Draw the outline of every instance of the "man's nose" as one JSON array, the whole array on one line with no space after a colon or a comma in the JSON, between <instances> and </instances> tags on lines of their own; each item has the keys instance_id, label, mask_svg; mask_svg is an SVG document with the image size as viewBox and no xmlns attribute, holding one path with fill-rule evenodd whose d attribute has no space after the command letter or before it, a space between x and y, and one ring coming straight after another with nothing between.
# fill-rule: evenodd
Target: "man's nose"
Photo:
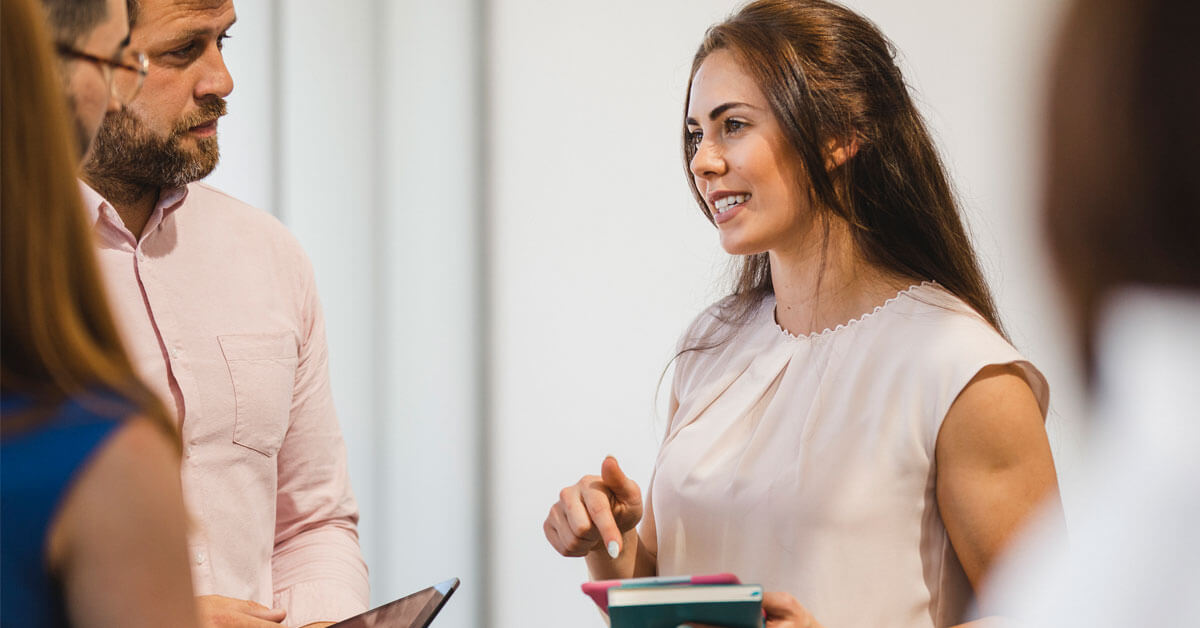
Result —
<instances>
[{"instance_id":1,"label":"man's nose","mask_svg":"<svg viewBox=\"0 0 1200 628\"><path fill-rule=\"evenodd\" d=\"M199 101L214 95L225 99L233 90L233 80L224 61L222 52L214 46L201 61L204 73L196 85L194 97Z\"/></svg>"}]
</instances>

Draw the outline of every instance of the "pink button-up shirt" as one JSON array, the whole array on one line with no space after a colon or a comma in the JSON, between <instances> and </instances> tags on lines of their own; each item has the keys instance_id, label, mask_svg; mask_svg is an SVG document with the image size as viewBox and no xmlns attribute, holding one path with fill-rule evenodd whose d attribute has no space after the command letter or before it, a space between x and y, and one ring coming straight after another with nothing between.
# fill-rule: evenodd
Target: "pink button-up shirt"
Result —
<instances>
[{"instance_id":1,"label":"pink button-up shirt","mask_svg":"<svg viewBox=\"0 0 1200 628\"><path fill-rule=\"evenodd\" d=\"M115 210L88 186L82 185L86 209L94 220L99 242L98 258L118 323L136 368L179 418L183 443L182 484L192 523L189 545L196 595L217 594L287 608L286 626L337 620L365 610L368 600L368 578L357 540L357 508L349 483L345 449L331 397L323 318L310 263L297 242L275 218L202 183L163 192L139 240L127 229Z\"/></svg>"}]
</instances>

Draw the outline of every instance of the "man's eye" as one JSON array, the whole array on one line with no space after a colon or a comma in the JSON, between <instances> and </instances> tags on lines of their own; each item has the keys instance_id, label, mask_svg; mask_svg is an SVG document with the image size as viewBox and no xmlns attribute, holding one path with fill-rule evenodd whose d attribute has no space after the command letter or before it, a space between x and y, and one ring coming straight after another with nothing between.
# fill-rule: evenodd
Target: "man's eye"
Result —
<instances>
[{"instance_id":1,"label":"man's eye","mask_svg":"<svg viewBox=\"0 0 1200 628\"><path fill-rule=\"evenodd\" d=\"M193 53L196 47L196 43L190 43L186 45L169 51L167 54L174 57L181 58L187 58Z\"/></svg>"},{"instance_id":2,"label":"man's eye","mask_svg":"<svg viewBox=\"0 0 1200 628\"><path fill-rule=\"evenodd\" d=\"M225 41L233 37L227 33L222 33L217 39L216 45L219 51L224 48Z\"/></svg>"}]
</instances>

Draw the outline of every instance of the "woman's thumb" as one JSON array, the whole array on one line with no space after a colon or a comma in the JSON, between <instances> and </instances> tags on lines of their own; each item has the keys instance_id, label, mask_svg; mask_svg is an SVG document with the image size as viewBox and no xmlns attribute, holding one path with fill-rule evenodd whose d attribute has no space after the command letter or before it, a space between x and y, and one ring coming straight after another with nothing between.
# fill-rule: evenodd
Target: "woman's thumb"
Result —
<instances>
[{"instance_id":1,"label":"woman's thumb","mask_svg":"<svg viewBox=\"0 0 1200 628\"><path fill-rule=\"evenodd\" d=\"M608 455L602 463L601 472L601 477L604 484L613 494L616 498L624 502L635 501L640 501L640 491L635 483L627 477L614 457Z\"/></svg>"}]
</instances>

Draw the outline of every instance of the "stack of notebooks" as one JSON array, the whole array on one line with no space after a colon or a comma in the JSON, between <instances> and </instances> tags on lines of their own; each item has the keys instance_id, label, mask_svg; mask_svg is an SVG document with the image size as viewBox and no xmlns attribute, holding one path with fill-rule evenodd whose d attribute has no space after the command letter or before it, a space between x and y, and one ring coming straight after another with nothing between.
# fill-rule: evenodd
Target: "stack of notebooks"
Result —
<instances>
[{"instance_id":1,"label":"stack of notebooks","mask_svg":"<svg viewBox=\"0 0 1200 628\"><path fill-rule=\"evenodd\" d=\"M706 576L662 577L590 582L583 585L583 590L610 616L611 628L674 628L685 623L704 624L726 628L761 628L763 624L762 600L763 591L760 585L741 584L732 574L717 574Z\"/></svg>"}]
</instances>

